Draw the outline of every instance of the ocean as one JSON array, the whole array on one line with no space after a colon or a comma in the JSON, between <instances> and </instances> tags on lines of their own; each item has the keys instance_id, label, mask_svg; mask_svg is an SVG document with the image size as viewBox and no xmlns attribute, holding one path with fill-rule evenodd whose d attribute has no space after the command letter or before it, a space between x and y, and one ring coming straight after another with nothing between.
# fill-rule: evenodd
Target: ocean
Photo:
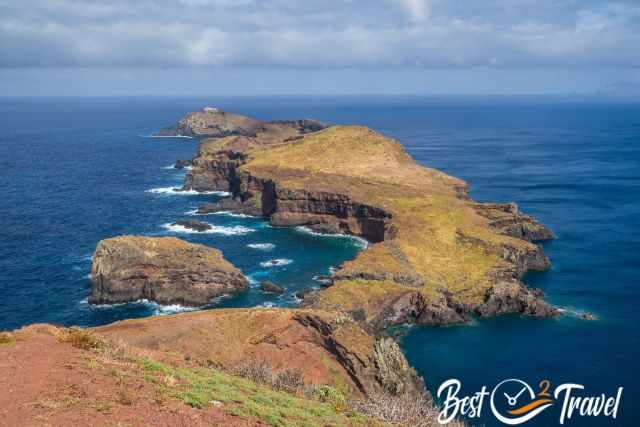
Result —
<instances>
[{"instance_id":1,"label":"ocean","mask_svg":"<svg viewBox=\"0 0 640 427\"><path fill-rule=\"evenodd\" d=\"M315 118L334 124L363 124L399 140L417 161L468 181L473 199L482 201L517 202L521 209L551 228L559 238L543 245L553 265L551 270L526 276L525 283L543 289L549 302L565 308L569 314L556 319L537 320L510 315L447 328L404 327L401 344L411 364L424 376L433 394L445 379L459 378L464 394L491 388L504 379L519 378L535 387L546 378L553 386L567 382L583 384L587 395L614 394L618 387L625 387L616 421L598 417L573 418L564 424L579 426L621 425L634 426L640 424L639 326L640 227L640 103L554 97L211 97L203 98L0 98L0 189L0 331L36 322L91 326L127 318L176 313L186 308L145 303L93 307L87 304L92 251L100 239L122 234L171 235L217 247L250 278L254 286L248 293L218 300L212 307L296 306L296 292L320 286L318 278L357 254L364 244L352 238L315 235L303 229L273 229L262 219L221 214L203 217L216 228L210 234L185 233L169 224L192 217L192 211L205 201L215 200L220 195L178 194L171 189L181 185L185 173L169 167L178 159L191 159L197 147L197 140L146 137L187 113L209 105L263 119ZM557 425L560 408L550 408L526 425ZM269 279L287 289L283 296L267 295L255 288L260 281ZM469 425L500 425L485 406L480 419L469 419ZM574 314L587 311L597 316L595 321L581 320Z\"/></svg>"}]
</instances>

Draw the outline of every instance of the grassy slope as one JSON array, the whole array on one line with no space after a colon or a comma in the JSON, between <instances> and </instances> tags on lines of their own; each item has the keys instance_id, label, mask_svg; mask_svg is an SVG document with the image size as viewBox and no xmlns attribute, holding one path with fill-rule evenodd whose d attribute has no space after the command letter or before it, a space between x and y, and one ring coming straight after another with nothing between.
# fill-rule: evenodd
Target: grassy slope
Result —
<instances>
[{"instance_id":1,"label":"grassy slope","mask_svg":"<svg viewBox=\"0 0 640 427\"><path fill-rule=\"evenodd\" d=\"M49 325L34 325L15 332L0 334L0 366L15 375L0 379L3 389L15 392L0 395L4 419L10 425L16 425L17 419L30 425L152 425L315 426L381 426L386 424L363 416L346 408L344 398L337 390L324 386L325 393L295 394L279 390L212 368L203 367L187 361L184 354L135 349L117 341L105 340L86 330L60 328ZM30 361L24 365L25 356Z\"/></svg>"},{"instance_id":2,"label":"grassy slope","mask_svg":"<svg viewBox=\"0 0 640 427\"><path fill-rule=\"evenodd\" d=\"M381 207L391 213L398 230L397 238L383 244L374 245L343 266L343 271L396 272L418 273L427 285L420 290L431 297L436 297L441 289L452 291L460 302L474 305L482 302L486 291L491 285L496 271L506 267L499 254L501 245L507 244L525 250L531 243L499 234L488 227L487 220L476 213L469 201L459 195L467 189L464 182L438 171L420 166L405 152L400 144L369 129L357 126L338 126L307 136L298 142L277 148L260 147L249 151L252 159L242 167L255 176L274 179L283 187L348 194L357 201ZM328 307L355 308L368 303L375 307L375 300L382 293L404 291L406 287L390 282L376 283L368 281L342 281L320 294L321 305ZM461 234L478 240L460 239Z\"/></svg>"}]
</instances>

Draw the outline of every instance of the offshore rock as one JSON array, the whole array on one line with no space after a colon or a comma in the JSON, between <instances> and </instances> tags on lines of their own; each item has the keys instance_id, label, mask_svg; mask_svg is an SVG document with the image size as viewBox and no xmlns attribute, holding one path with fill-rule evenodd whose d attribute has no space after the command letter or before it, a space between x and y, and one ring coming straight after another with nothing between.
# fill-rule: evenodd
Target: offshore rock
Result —
<instances>
[{"instance_id":1,"label":"offshore rock","mask_svg":"<svg viewBox=\"0 0 640 427\"><path fill-rule=\"evenodd\" d=\"M95 251L91 275L92 291L89 302L93 304L107 304L131 302L144 299L162 304L178 304L186 306L200 306L210 303L212 299L221 295L245 290L249 288L249 283L239 270L223 258L221 251L199 244L194 244L172 237L162 237L120 236L100 241Z\"/></svg>"}]
</instances>

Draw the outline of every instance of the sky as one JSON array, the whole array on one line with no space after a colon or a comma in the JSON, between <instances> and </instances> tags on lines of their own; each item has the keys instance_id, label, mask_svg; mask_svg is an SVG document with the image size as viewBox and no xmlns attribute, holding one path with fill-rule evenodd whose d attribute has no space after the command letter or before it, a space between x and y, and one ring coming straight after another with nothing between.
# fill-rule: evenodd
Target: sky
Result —
<instances>
[{"instance_id":1,"label":"sky","mask_svg":"<svg viewBox=\"0 0 640 427\"><path fill-rule=\"evenodd\" d=\"M636 94L640 95L640 0L204 0L0 0L0 96L60 95L137 95L402 94Z\"/></svg>"}]
</instances>

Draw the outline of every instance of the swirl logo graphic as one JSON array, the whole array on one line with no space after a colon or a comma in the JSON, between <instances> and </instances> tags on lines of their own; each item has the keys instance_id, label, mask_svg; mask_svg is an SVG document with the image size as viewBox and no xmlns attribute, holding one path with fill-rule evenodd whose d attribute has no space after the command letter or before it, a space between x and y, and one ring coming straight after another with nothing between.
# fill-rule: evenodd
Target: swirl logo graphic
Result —
<instances>
[{"instance_id":1,"label":"swirl logo graphic","mask_svg":"<svg viewBox=\"0 0 640 427\"><path fill-rule=\"evenodd\" d=\"M540 390L537 395L527 383L518 379L506 379L498 384L493 390L490 397L490 407L495 417L500 421L508 425L518 425L528 421L549 407L553 405L554 401L548 391L550 384L548 380L544 380L540 382Z\"/></svg>"}]
</instances>

